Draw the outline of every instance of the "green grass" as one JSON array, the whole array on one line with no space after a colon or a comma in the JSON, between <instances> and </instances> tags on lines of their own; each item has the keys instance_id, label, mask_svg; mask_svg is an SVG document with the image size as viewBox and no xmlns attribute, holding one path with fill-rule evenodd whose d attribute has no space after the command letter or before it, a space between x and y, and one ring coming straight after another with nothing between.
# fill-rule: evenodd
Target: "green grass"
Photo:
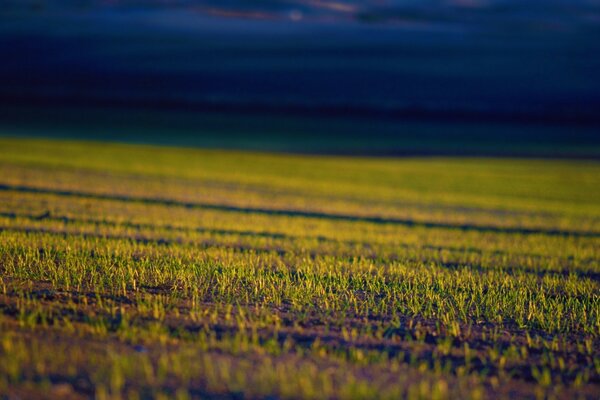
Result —
<instances>
[{"instance_id":1,"label":"green grass","mask_svg":"<svg viewBox=\"0 0 600 400\"><path fill-rule=\"evenodd\" d=\"M0 138L0 393L10 396L113 397L373 398L596 397L600 383L600 163L590 161L502 159L420 158L395 159L300 156L114 144Z\"/></svg>"}]
</instances>

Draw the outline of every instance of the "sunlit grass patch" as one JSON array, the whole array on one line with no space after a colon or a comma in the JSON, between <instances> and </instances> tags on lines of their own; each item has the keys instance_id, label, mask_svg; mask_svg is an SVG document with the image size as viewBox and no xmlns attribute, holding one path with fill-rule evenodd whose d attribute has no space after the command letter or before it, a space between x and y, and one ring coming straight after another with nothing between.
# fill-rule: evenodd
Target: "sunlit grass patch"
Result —
<instances>
[{"instance_id":1,"label":"sunlit grass patch","mask_svg":"<svg viewBox=\"0 0 600 400\"><path fill-rule=\"evenodd\" d=\"M533 396L594 398L600 383L600 167L594 162L571 161L451 159L387 159L296 156L91 143L0 139L0 392L9 396L62 395L108 397L177 397L316 398L463 398Z\"/></svg>"}]
</instances>

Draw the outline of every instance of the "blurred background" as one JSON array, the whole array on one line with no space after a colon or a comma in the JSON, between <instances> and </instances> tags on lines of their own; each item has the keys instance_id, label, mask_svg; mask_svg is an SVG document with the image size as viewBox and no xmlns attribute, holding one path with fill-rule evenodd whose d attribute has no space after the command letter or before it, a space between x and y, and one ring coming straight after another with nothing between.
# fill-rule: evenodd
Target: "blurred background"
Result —
<instances>
[{"instance_id":1,"label":"blurred background","mask_svg":"<svg viewBox=\"0 0 600 400\"><path fill-rule=\"evenodd\" d=\"M600 0L365 0L361 1L279 0L245 1L229 0L0 0L0 135L37 136L308 153L391 155L480 155L600 158Z\"/></svg>"}]
</instances>

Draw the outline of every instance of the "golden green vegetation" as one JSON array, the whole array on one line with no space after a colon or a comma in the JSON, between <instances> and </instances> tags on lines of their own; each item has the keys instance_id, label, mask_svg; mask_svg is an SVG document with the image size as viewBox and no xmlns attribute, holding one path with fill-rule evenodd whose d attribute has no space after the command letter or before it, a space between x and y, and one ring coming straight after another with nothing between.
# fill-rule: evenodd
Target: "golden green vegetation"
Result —
<instances>
[{"instance_id":1,"label":"golden green vegetation","mask_svg":"<svg viewBox=\"0 0 600 400\"><path fill-rule=\"evenodd\" d=\"M0 395L25 397L176 398L499 398L512 397L597 398L600 388L600 163L589 161L412 158L400 159L299 156L95 143L0 138Z\"/></svg>"}]
</instances>

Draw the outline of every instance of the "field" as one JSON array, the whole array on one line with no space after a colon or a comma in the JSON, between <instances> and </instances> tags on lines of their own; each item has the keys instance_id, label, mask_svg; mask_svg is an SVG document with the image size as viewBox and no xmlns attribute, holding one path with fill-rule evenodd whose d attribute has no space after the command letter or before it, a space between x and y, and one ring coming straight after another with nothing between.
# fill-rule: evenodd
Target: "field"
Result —
<instances>
[{"instance_id":1,"label":"field","mask_svg":"<svg viewBox=\"0 0 600 400\"><path fill-rule=\"evenodd\" d=\"M289 155L87 142L0 138L0 397L96 398L390 398L432 399L481 398L598 398L600 391L600 165L597 161L472 158L373 158Z\"/></svg>"}]
</instances>

